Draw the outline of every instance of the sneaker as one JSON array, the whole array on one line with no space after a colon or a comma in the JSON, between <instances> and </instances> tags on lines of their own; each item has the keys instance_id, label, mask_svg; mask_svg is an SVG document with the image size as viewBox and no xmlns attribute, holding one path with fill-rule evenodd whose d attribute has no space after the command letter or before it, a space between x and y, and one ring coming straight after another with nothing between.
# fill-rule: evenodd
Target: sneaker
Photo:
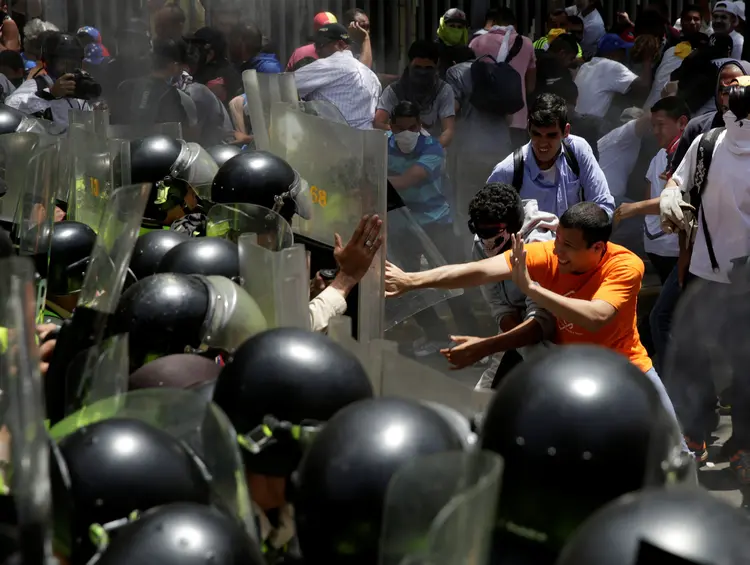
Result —
<instances>
[{"instance_id":1,"label":"sneaker","mask_svg":"<svg viewBox=\"0 0 750 565\"><path fill-rule=\"evenodd\" d=\"M708 460L708 456L707 445L705 441L701 442L697 442L692 440L687 436L685 436L685 440L687 444L689 450L693 453L695 458L697 462L702 463Z\"/></svg>"},{"instance_id":2,"label":"sneaker","mask_svg":"<svg viewBox=\"0 0 750 565\"><path fill-rule=\"evenodd\" d=\"M735 473L739 482L743 485L750 485L750 451L746 450L739 450L730 459L730 467Z\"/></svg>"}]
</instances>

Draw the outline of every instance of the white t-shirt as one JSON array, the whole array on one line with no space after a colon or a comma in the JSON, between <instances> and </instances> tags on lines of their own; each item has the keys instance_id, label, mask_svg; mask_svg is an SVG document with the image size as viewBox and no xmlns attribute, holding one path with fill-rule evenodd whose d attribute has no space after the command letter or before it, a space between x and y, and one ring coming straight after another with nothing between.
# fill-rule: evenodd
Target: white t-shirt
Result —
<instances>
[{"instance_id":1,"label":"white t-shirt","mask_svg":"<svg viewBox=\"0 0 750 565\"><path fill-rule=\"evenodd\" d=\"M703 194L700 214L704 215L711 235L713 248L720 269L715 274L712 269L702 225L702 220L698 219L698 230L691 258L690 272L703 279L724 283L729 283L729 274L732 268L731 260L750 255L750 161L748 153L740 154L733 153L722 143L727 133L723 131L719 137L714 152L705 190ZM703 134L694 140L679 167L672 177L685 192L693 186L698 148Z\"/></svg>"},{"instance_id":2,"label":"white t-shirt","mask_svg":"<svg viewBox=\"0 0 750 565\"><path fill-rule=\"evenodd\" d=\"M557 176L557 167L553 166L546 170L540 170L541 175L544 181L549 184L552 185L556 184Z\"/></svg>"},{"instance_id":3,"label":"white t-shirt","mask_svg":"<svg viewBox=\"0 0 750 565\"><path fill-rule=\"evenodd\" d=\"M610 59L595 57L592 60L582 65L575 79L579 92L578 100L575 110L579 115L589 115L602 118L606 116L612 102L615 93L624 94L629 90L631 85L638 77L623 64Z\"/></svg>"},{"instance_id":4,"label":"white t-shirt","mask_svg":"<svg viewBox=\"0 0 750 565\"><path fill-rule=\"evenodd\" d=\"M675 234L665 234L662 229L659 215L650 215L645 217L644 228L644 247L646 252L666 257L679 257L679 236ZM661 179L660 175L667 169L668 161L666 150L662 148L652 160L645 178L651 185L650 198L658 198L666 185L666 180Z\"/></svg>"},{"instance_id":5,"label":"white t-shirt","mask_svg":"<svg viewBox=\"0 0 750 565\"><path fill-rule=\"evenodd\" d=\"M599 164L606 178L612 196L619 200L626 194L629 176L637 161L641 146L641 138L637 135L636 120L631 121L611 131L599 140L597 144L599 155Z\"/></svg>"},{"instance_id":6,"label":"white t-shirt","mask_svg":"<svg viewBox=\"0 0 750 565\"><path fill-rule=\"evenodd\" d=\"M584 17L581 16L581 13L576 6L566 7L566 12L570 15L582 17L584 28L583 40L581 42L581 46L585 56L590 57L594 56L597 51L598 42L601 37L606 34L606 28L603 20L598 10L594 9L589 14Z\"/></svg>"},{"instance_id":7,"label":"white t-shirt","mask_svg":"<svg viewBox=\"0 0 750 565\"><path fill-rule=\"evenodd\" d=\"M672 72L679 68L684 60L675 54L676 47L672 47L666 50L656 71L654 79L650 93L643 107L643 110L650 111L652 106L661 98L661 92L670 80Z\"/></svg>"}]
</instances>

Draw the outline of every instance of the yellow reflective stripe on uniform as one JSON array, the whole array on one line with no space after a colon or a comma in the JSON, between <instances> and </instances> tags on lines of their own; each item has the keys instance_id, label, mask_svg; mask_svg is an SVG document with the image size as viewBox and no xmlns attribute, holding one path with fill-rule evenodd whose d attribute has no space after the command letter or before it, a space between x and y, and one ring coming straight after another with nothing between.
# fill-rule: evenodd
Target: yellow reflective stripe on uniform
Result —
<instances>
[{"instance_id":1,"label":"yellow reflective stripe on uniform","mask_svg":"<svg viewBox=\"0 0 750 565\"><path fill-rule=\"evenodd\" d=\"M162 230L168 230L171 228L168 226L151 227L145 226L141 226L140 230L139 231L139 236L149 233L153 231Z\"/></svg>"},{"instance_id":2,"label":"yellow reflective stripe on uniform","mask_svg":"<svg viewBox=\"0 0 750 565\"><path fill-rule=\"evenodd\" d=\"M0 353L6 353L8 346L8 332L7 328L0 327Z\"/></svg>"}]
</instances>

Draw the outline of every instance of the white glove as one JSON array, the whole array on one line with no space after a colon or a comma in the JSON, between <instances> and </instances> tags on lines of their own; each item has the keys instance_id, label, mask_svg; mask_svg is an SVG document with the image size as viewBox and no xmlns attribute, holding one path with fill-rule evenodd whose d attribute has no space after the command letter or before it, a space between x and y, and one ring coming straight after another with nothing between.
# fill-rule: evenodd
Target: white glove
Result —
<instances>
[{"instance_id":1,"label":"white glove","mask_svg":"<svg viewBox=\"0 0 750 565\"><path fill-rule=\"evenodd\" d=\"M678 231L687 229L685 218L682 208L684 204L683 196L679 187L668 187L663 190L660 197L660 212L661 226L665 233L672 233Z\"/></svg>"}]
</instances>

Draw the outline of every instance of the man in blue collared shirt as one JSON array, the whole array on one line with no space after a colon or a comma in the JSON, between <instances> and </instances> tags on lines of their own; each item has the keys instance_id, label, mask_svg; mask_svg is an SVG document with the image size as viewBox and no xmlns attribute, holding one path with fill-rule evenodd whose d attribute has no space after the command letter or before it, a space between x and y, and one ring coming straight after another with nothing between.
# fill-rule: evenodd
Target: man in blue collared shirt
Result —
<instances>
[{"instance_id":1,"label":"man in blue collared shirt","mask_svg":"<svg viewBox=\"0 0 750 565\"><path fill-rule=\"evenodd\" d=\"M582 138L571 135L566 100L554 94L544 93L537 97L530 109L528 124L531 141L521 149L523 160L523 174L520 193L523 200L537 200L540 211L562 216L568 208L583 200L596 203L612 217L614 212L615 204L603 172L596 160L589 144ZM516 160L513 153L496 166L487 183L504 183L512 185L519 175L514 175ZM563 142L566 146L568 155L564 150ZM572 170L578 168L578 174Z\"/></svg>"}]
</instances>

